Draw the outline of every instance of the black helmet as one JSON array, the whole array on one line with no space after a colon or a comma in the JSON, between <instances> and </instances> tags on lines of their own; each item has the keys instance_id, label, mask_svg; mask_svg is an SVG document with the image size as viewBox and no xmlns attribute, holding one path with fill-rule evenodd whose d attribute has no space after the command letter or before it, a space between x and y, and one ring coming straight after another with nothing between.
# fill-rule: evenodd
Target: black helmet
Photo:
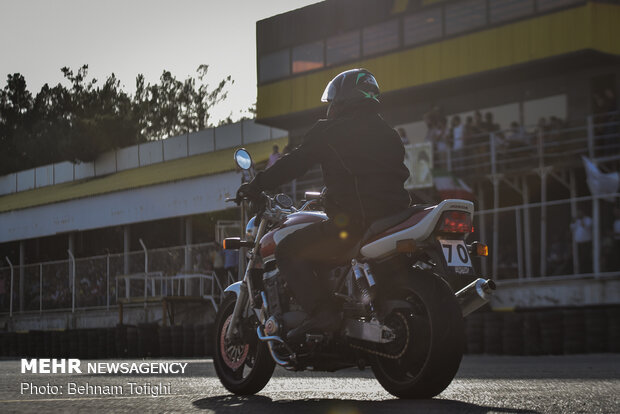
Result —
<instances>
[{"instance_id":1,"label":"black helmet","mask_svg":"<svg viewBox=\"0 0 620 414\"><path fill-rule=\"evenodd\" d=\"M380 92L377 81L372 73L365 69L352 69L339 74L330 81L326 87L322 96L321 101L326 102L330 102L327 112L327 118L335 118L341 114L348 108L357 108L363 106L370 106L377 110L379 102L378 96Z\"/></svg>"}]
</instances>

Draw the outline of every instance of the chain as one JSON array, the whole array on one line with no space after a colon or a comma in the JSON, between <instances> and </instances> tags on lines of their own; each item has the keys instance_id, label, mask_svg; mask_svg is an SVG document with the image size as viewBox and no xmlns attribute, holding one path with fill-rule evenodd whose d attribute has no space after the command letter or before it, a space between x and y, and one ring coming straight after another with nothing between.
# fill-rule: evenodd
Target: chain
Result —
<instances>
[{"instance_id":1,"label":"chain","mask_svg":"<svg viewBox=\"0 0 620 414\"><path fill-rule=\"evenodd\" d=\"M403 321L405 325L406 333L406 342L403 349L400 353L396 355L392 355L373 350L362 347L357 345L351 344L350 345L352 348L360 350L370 354L376 355L382 357L389 359L399 359L404 355L407 350L409 342L409 330L406 318L399 312L397 314Z\"/></svg>"}]
</instances>

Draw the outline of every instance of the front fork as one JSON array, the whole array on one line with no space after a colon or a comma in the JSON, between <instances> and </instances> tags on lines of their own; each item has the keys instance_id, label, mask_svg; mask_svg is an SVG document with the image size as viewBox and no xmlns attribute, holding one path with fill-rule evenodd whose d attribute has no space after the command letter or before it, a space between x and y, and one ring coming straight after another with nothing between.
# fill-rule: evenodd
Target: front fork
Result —
<instances>
[{"instance_id":1,"label":"front fork","mask_svg":"<svg viewBox=\"0 0 620 414\"><path fill-rule=\"evenodd\" d=\"M254 301L252 297L253 289L250 274L251 269L253 269L258 256L256 253L258 251L260 240L265 232L266 224L265 219L262 219L259 225L255 240L255 244L250 253L250 259L245 269L244 275L237 298L230 323L227 328L226 339L231 340L239 333L238 327L241 315L247 312L248 308L254 308Z\"/></svg>"}]
</instances>

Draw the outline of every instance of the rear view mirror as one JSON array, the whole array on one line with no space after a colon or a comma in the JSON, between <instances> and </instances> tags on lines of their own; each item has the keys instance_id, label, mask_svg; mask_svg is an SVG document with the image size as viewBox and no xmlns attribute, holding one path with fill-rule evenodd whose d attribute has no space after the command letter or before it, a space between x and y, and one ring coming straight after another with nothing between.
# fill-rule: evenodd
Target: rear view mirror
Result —
<instances>
[{"instance_id":1,"label":"rear view mirror","mask_svg":"<svg viewBox=\"0 0 620 414\"><path fill-rule=\"evenodd\" d=\"M243 170L249 170L252 165L252 160L250 154L243 148L242 148L235 151L234 158L237 165L237 166Z\"/></svg>"}]
</instances>

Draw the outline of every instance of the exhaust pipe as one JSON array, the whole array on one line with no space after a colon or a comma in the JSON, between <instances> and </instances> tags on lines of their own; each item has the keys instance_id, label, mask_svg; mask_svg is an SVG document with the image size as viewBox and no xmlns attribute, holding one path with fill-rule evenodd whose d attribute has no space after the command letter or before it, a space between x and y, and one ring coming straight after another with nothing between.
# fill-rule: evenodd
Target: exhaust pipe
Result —
<instances>
[{"instance_id":1,"label":"exhaust pipe","mask_svg":"<svg viewBox=\"0 0 620 414\"><path fill-rule=\"evenodd\" d=\"M496 288L495 283L489 279L478 278L478 279L474 281L456 293L455 296L462 310L463 317L467 316L488 302L492 293Z\"/></svg>"}]
</instances>

